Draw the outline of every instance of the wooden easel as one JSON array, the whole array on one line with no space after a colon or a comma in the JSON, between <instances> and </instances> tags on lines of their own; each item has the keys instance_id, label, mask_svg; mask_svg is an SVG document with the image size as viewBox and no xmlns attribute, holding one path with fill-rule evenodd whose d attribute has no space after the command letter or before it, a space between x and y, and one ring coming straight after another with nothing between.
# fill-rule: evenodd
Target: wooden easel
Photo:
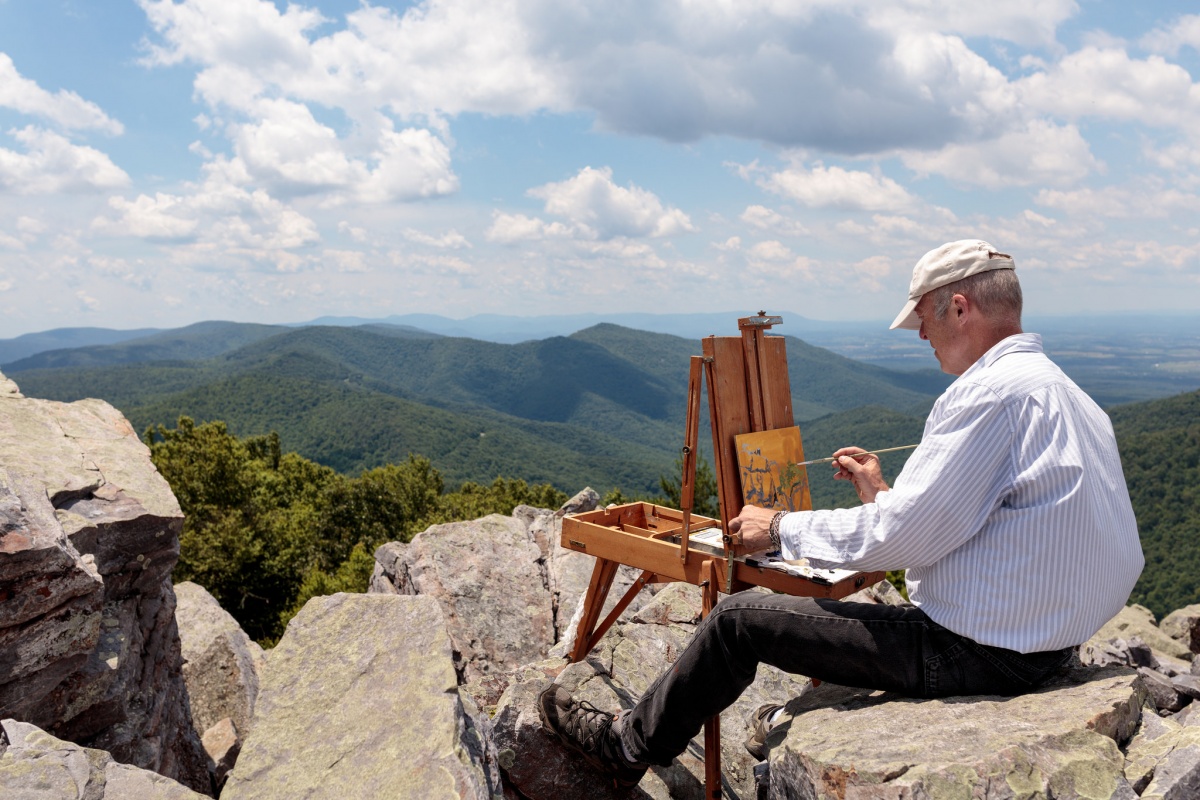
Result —
<instances>
[{"instance_id":1,"label":"wooden easel","mask_svg":"<svg viewBox=\"0 0 1200 800\"><path fill-rule=\"evenodd\" d=\"M702 355L691 357L681 481L681 511L646 503L633 503L570 516L563 519L561 546L597 557L569 660L582 661L647 583L683 581L702 588L702 615L707 616L716 603L720 592L731 593L758 585L793 595L840 599L884 578L883 572L857 573L831 584L748 564L736 554L740 541L728 534L728 524L743 508L735 440L741 434L794 426L784 338L766 336L766 331L783 320L763 313L737 320L741 336L703 338ZM721 519L717 520L692 514L702 382L707 383ZM719 715L705 723L705 797L719 800L721 795ZM618 567L624 563L644 571L602 622L598 621ZM692 546L691 534L717 526L724 532L722 548ZM803 508L811 510L811 498L805 490Z\"/></svg>"}]
</instances>

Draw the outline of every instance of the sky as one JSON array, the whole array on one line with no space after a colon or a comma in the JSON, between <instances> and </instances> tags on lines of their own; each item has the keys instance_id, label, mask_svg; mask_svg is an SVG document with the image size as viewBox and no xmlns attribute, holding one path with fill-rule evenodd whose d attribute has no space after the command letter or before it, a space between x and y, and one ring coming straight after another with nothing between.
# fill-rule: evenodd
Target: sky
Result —
<instances>
[{"instance_id":1,"label":"sky","mask_svg":"<svg viewBox=\"0 0 1200 800\"><path fill-rule=\"evenodd\" d=\"M889 322L905 301L913 264L930 248L959 238L981 238L1015 258L1030 315L1170 313L1200 310L1200 16L1189 3L1040 0L966 3L955 0L431 0L415 3L336 0L290 4L259 0L0 0L0 339L58 327L171 328L209 319L282 323L331 315L376 318L403 313L532 315L607 312L785 311L820 320Z\"/></svg>"}]
</instances>

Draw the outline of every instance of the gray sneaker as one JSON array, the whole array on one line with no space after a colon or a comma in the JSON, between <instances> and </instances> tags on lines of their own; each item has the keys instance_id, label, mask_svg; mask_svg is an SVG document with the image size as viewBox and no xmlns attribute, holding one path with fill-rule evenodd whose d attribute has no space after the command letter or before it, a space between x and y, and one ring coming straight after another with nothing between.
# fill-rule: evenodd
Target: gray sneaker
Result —
<instances>
[{"instance_id":1,"label":"gray sneaker","mask_svg":"<svg viewBox=\"0 0 1200 800\"><path fill-rule=\"evenodd\" d=\"M746 750L759 761L766 761L768 757L771 746L778 744L782 737L779 735L790 721L790 716L786 715L787 719L782 719L773 726L770 722L771 717L785 706L778 704L768 704L759 707L754 714L754 722L751 734L743 743Z\"/></svg>"},{"instance_id":2,"label":"gray sneaker","mask_svg":"<svg viewBox=\"0 0 1200 800\"><path fill-rule=\"evenodd\" d=\"M647 765L628 761L624 756L618 734L612 727L618 716L602 711L585 701L576 701L562 685L552 684L539 695L538 708L543 727L555 734L564 745L578 753L600 771L610 776L618 787L629 788L636 786L647 771Z\"/></svg>"}]
</instances>

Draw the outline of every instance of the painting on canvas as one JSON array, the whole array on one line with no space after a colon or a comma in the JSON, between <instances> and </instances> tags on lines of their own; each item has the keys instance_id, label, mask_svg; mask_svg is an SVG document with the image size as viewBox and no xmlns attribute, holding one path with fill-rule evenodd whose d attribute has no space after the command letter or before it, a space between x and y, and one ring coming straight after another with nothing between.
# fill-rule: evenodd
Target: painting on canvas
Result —
<instances>
[{"instance_id":1,"label":"painting on canvas","mask_svg":"<svg viewBox=\"0 0 1200 800\"><path fill-rule=\"evenodd\" d=\"M780 510L793 511L812 509L806 467L796 465L804 460L799 428L793 427L739 435L735 439L743 499L745 504Z\"/></svg>"}]
</instances>

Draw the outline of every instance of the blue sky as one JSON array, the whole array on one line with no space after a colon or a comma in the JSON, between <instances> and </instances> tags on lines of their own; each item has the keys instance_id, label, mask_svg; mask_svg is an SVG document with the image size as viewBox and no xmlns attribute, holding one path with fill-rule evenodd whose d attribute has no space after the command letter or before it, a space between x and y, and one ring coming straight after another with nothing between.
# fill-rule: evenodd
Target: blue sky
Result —
<instances>
[{"instance_id":1,"label":"blue sky","mask_svg":"<svg viewBox=\"0 0 1200 800\"><path fill-rule=\"evenodd\" d=\"M1031 315L1196 311L1200 303L1200 18L1183 4L1024 0L992 5L944 0L667 1L465 0L415 3L325 2L288 5L264 0L0 0L0 337L64 326L176 327L207 318L289 323L326 315L383 316L407 312L536 314L605 311L791 311L814 319L886 321L903 305L912 264L928 249L955 238L983 238L1016 258Z\"/></svg>"}]
</instances>

